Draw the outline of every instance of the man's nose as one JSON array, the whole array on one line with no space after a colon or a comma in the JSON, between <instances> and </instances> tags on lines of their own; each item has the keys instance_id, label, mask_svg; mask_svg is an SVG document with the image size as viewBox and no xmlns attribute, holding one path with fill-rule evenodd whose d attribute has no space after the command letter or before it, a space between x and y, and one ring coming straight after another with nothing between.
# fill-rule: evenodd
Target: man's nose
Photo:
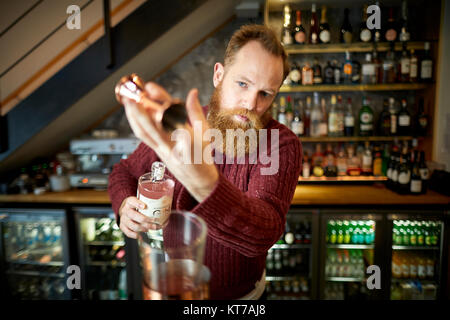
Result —
<instances>
[{"instance_id":1,"label":"man's nose","mask_svg":"<svg viewBox=\"0 0 450 320\"><path fill-rule=\"evenodd\" d=\"M250 91L249 91L246 96L245 99L244 107L248 110L252 111L256 109L257 103L258 92Z\"/></svg>"}]
</instances>

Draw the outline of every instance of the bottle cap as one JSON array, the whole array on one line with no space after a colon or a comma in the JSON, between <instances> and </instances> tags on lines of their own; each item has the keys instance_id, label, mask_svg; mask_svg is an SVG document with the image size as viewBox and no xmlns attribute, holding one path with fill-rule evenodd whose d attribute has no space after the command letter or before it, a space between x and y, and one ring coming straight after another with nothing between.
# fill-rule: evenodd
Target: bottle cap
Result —
<instances>
[{"instance_id":1,"label":"bottle cap","mask_svg":"<svg viewBox=\"0 0 450 320\"><path fill-rule=\"evenodd\" d=\"M165 171L165 167L164 163L157 161L155 162L153 162L151 171L152 173L152 180L155 181L163 180L164 175Z\"/></svg>"}]
</instances>

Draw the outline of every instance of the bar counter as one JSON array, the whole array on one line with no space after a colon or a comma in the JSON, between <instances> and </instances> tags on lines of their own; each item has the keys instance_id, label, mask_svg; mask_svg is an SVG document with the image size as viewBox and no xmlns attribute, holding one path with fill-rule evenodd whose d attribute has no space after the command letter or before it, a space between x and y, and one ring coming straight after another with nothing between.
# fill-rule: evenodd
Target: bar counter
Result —
<instances>
[{"instance_id":1,"label":"bar counter","mask_svg":"<svg viewBox=\"0 0 450 320\"><path fill-rule=\"evenodd\" d=\"M298 185L292 201L292 205L306 205L310 206L333 205L409 205L424 204L449 206L450 202L450 197L445 196L430 190L424 195L400 195L388 189L382 185L365 185L361 186L351 185ZM73 204L110 204L109 197L107 191L74 189L66 192L50 192L40 195L28 194L0 195L0 203L50 203Z\"/></svg>"}]
</instances>

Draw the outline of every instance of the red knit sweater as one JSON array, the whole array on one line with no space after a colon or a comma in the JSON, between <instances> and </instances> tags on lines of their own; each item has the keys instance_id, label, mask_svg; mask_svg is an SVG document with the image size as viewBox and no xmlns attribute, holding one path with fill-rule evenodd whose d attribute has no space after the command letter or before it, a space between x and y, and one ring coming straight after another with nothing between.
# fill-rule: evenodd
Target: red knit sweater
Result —
<instances>
[{"instance_id":1,"label":"red knit sweater","mask_svg":"<svg viewBox=\"0 0 450 320\"><path fill-rule=\"evenodd\" d=\"M265 128L270 129L279 129L279 150L272 150L279 153L279 169L275 175L260 175L260 168L270 167L270 163L265 165L259 162L255 164L227 164L224 157L223 164L216 164L219 172L219 181L210 196L199 204L176 179L172 209L185 210L192 212L203 218L208 226L205 254L205 265L211 270L210 299L233 299L241 297L250 292L254 287L255 282L259 280L265 267L267 250L280 238L284 230L286 215L290 205L301 169L302 147L298 138L285 126L272 119ZM142 142L127 160L122 160L115 165L109 179L108 191L116 217L122 201L128 196L136 196L137 180L142 174L151 171L151 164L159 159L154 151ZM167 175L174 177L168 170Z\"/></svg>"}]
</instances>

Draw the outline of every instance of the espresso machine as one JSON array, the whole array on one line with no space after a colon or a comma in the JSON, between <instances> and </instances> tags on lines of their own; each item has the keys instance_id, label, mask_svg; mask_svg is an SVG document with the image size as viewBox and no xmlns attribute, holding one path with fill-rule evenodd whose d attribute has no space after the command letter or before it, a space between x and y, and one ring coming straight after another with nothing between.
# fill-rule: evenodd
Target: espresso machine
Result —
<instances>
[{"instance_id":1,"label":"espresso machine","mask_svg":"<svg viewBox=\"0 0 450 320\"><path fill-rule=\"evenodd\" d=\"M134 137L111 137L95 135L91 137L71 140L70 145L70 150L76 161L76 170L69 175L71 188L90 188L102 190L106 190L108 185L108 178L114 164L118 163L121 159L125 159L136 149L140 142L140 140Z\"/></svg>"}]
</instances>

